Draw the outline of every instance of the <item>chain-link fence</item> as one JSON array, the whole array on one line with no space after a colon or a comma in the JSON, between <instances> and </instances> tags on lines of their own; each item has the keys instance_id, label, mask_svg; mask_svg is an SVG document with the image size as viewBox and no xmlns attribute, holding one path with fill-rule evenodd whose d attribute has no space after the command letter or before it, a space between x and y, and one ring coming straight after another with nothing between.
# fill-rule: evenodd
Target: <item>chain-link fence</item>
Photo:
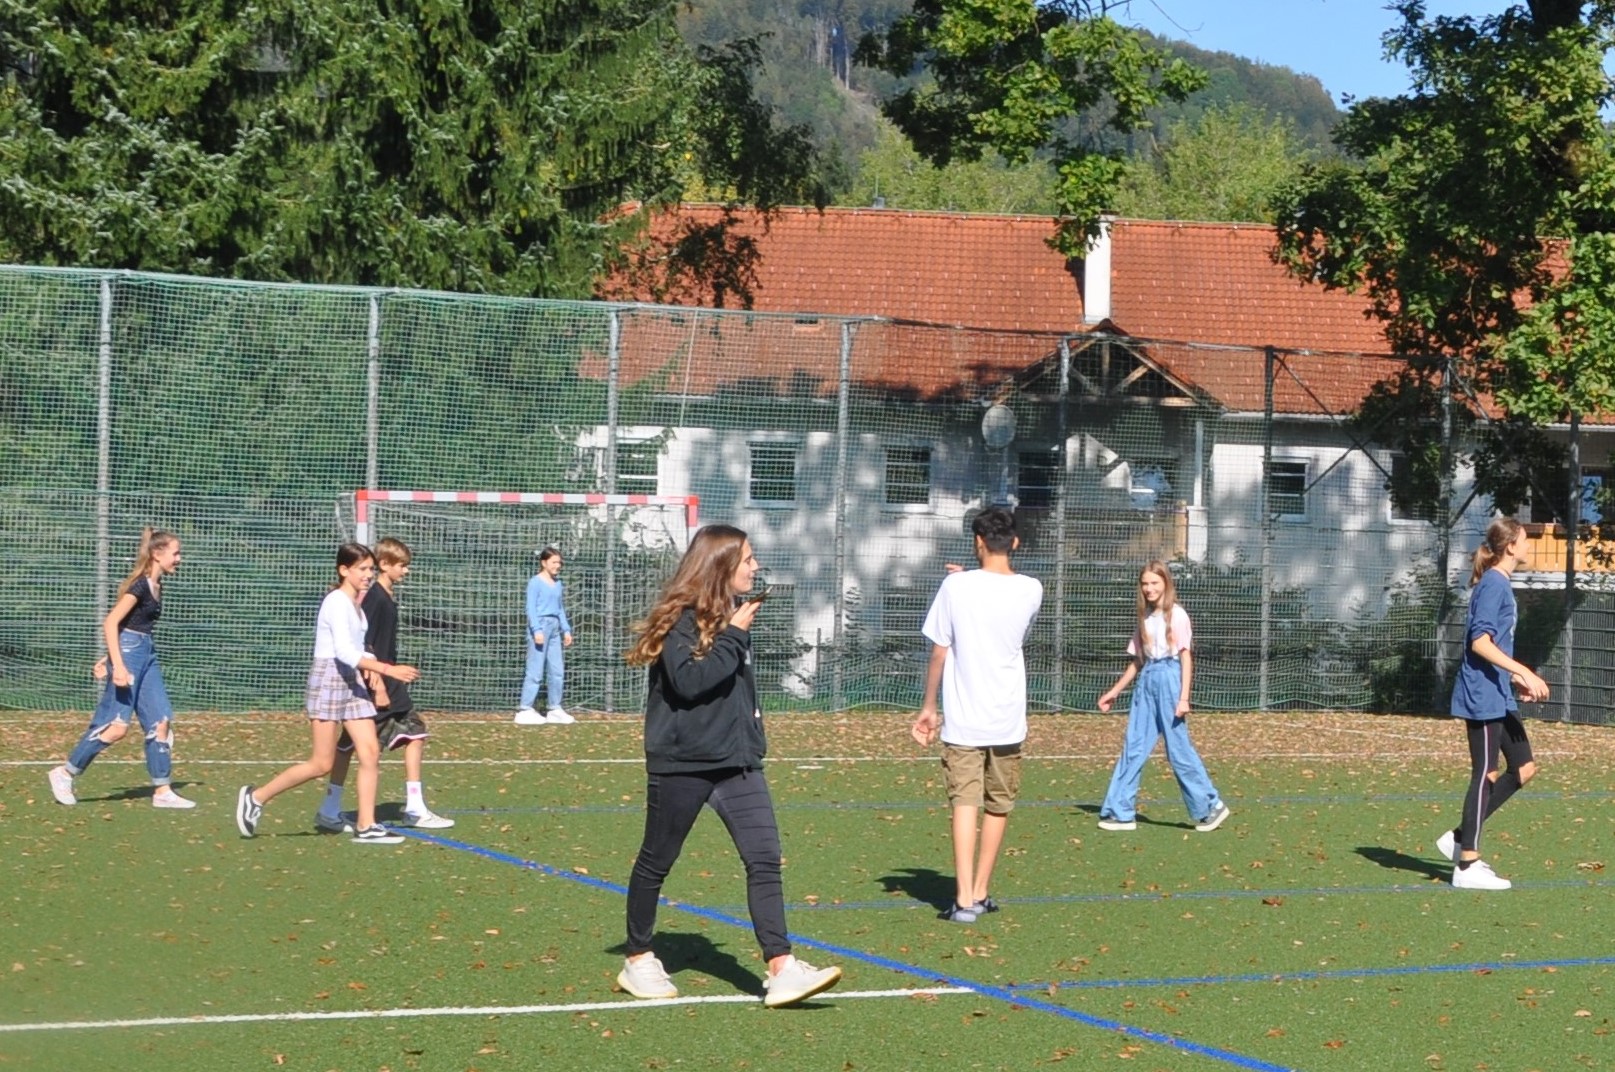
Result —
<instances>
[{"instance_id":1,"label":"chain-link fence","mask_svg":"<svg viewBox=\"0 0 1615 1072\"><path fill-rule=\"evenodd\" d=\"M1045 604L1027 649L1035 706L1086 711L1121 668L1139 568L1152 557L1170 561L1196 628L1196 705L1203 708L1444 710L1469 560L1490 511L1459 464L1434 510L1387 494L1403 457L1353 413L1404 362L1383 356L1262 351L1094 335L984 331L882 320L220 282L136 274L0 268L0 488L7 548L0 573L0 706L87 707L100 622L146 523L177 531L185 564L170 584L159 644L176 703L187 709L295 709L335 543L353 535L353 493L361 488L699 497L700 518L747 528L774 589L756 634L761 683L779 708L917 705L926 651L918 628L946 563L970 561L969 518L985 504L1016 503L1024 535L1018 567L1044 580ZM537 544L561 547L577 639L568 667L568 706L633 711L643 690L617 659L687 536L680 513L637 507L438 501L377 515L370 536L401 535L415 549L415 574L400 592L404 653L425 671L417 700L438 710L513 710L523 665L522 595ZM1558 690L1550 716L1601 721L1610 705L1608 670L1615 614L1597 565L1575 574L1528 570L1521 642Z\"/></svg>"}]
</instances>

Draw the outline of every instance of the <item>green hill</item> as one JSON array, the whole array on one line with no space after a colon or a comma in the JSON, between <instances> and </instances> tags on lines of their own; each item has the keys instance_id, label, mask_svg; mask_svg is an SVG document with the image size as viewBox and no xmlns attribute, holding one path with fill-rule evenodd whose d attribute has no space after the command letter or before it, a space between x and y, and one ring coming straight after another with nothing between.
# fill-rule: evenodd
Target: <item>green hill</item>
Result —
<instances>
[{"instance_id":1,"label":"green hill","mask_svg":"<svg viewBox=\"0 0 1615 1072\"><path fill-rule=\"evenodd\" d=\"M882 30L909 8L909 0L701 0L680 12L681 31L692 44L714 46L745 37L758 37L765 63L757 78L758 94L788 122L808 126L818 146L840 163L836 198L844 203L868 203L873 191L884 197L890 185L863 173L872 163L888 171L908 167L879 114L878 101L896 87L890 75L851 64L850 53L864 33ZM1098 131L1102 115L1074 119L1073 132L1139 155L1154 149L1173 125L1193 124L1207 109L1243 106L1291 123L1300 147L1318 154L1330 151L1329 133L1341 113L1315 77L1236 56L1157 38L1178 54L1211 73L1210 86L1186 103L1161 109L1152 126L1117 143ZM1019 196L979 203L963 192L957 207L1006 211L1042 211Z\"/></svg>"}]
</instances>

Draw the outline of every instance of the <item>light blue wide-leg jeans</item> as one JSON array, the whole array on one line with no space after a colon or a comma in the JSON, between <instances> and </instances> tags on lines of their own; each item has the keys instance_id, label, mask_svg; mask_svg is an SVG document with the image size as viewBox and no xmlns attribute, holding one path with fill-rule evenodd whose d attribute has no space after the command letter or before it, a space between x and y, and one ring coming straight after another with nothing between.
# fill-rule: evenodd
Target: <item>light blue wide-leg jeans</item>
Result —
<instances>
[{"instance_id":1,"label":"light blue wide-leg jeans","mask_svg":"<svg viewBox=\"0 0 1615 1072\"><path fill-rule=\"evenodd\" d=\"M1203 762L1189 737L1186 721L1175 714L1181 691L1181 663L1175 658L1147 661L1135 681L1122 753L1118 758L1099 817L1127 821L1136 819L1136 804L1144 767L1159 737L1165 737L1165 751L1190 817L1198 822L1210 816L1221 802Z\"/></svg>"}]
</instances>

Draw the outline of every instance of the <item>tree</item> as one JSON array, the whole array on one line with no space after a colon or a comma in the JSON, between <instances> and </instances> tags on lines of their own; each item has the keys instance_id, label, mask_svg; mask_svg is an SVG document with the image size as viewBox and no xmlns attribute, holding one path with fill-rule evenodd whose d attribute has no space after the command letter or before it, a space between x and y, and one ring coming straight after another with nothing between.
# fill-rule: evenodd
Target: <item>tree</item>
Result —
<instances>
[{"instance_id":1,"label":"tree","mask_svg":"<svg viewBox=\"0 0 1615 1072\"><path fill-rule=\"evenodd\" d=\"M0 13L0 257L10 260L253 278L434 288L524 295L581 296L646 215L617 208L631 198L649 207L675 200L688 170L710 167L723 184L776 189L734 161L733 145L756 146L750 134L728 144L719 133L737 100L723 57L697 57L678 39L671 0L564 0L539 6L508 0L281 0L260 6L190 0L155 6L135 0L6 0ZM760 157L778 176L803 160L788 146Z\"/></svg>"},{"instance_id":2,"label":"tree","mask_svg":"<svg viewBox=\"0 0 1615 1072\"><path fill-rule=\"evenodd\" d=\"M1448 361L1474 389L1456 400L1480 417L1486 392L1512 419L1489 424L1477 462L1477 485L1505 511L1517 509L1526 482L1551 501L1562 501L1547 473L1564 459L1537 428L1573 412L1611 411L1615 340L1607 282L1615 277L1615 147L1600 117L1613 92L1602 64L1615 36L1615 4L1544 0L1518 4L1495 16L1427 19L1420 0L1403 0L1393 6L1403 22L1385 36L1387 51L1409 65L1414 88L1405 96L1356 102L1334 137L1349 159L1311 166L1281 198L1278 255L1295 274L1330 287L1363 291L1395 351L1440 359L1421 363L1416 375L1442 378ZM1418 402L1439 393L1409 392L1401 429L1428 428L1438 418Z\"/></svg>"},{"instance_id":3,"label":"tree","mask_svg":"<svg viewBox=\"0 0 1615 1072\"><path fill-rule=\"evenodd\" d=\"M1036 159L1014 167L995 156L968 162L955 160L940 168L920 155L904 135L889 123L882 123L876 146L862 154L857 162L857 176L849 193L839 200L844 205L873 205L878 197L887 207L898 209L1053 215L1055 172L1046 161Z\"/></svg>"},{"instance_id":4,"label":"tree","mask_svg":"<svg viewBox=\"0 0 1615 1072\"><path fill-rule=\"evenodd\" d=\"M1273 222L1271 200L1297 177L1309 157L1296 135L1293 121L1268 116L1244 104L1207 109L1195 121L1178 121L1168 128L1165 141L1144 159L1130 162L1121 180L1114 203L1116 213L1144 219Z\"/></svg>"},{"instance_id":5,"label":"tree","mask_svg":"<svg viewBox=\"0 0 1615 1072\"><path fill-rule=\"evenodd\" d=\"M1125 167L1120 151L1079 144L1060 134L1069 118L1109 103L1108 127L1121 132L1146 126L1149 109L1165 100L1182 100L1206 83L1203 74L1109 17L1109 10L1126 8L1123 0L918 0L911 14L898 20L886 34L865 36L857 51L857 60L903 76L923 66L932 80L905 90L883 103L883 110L925 156L941 166L955 159L975 161L991 150L1015 166L1048 152L1058 172L1057 209L1062 219L1053 244L1068 255L1080 255L1088 239L1098 233L1100 215L1112 207L1113 195Z\"/></svg>"}]
</instances>

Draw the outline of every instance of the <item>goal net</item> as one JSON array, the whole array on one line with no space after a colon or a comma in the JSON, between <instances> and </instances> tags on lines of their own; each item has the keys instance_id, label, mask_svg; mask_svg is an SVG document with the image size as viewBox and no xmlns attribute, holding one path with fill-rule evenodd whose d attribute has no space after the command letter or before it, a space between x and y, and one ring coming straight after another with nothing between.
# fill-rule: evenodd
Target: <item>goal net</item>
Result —
<instances>
[{"instance_id":1,"label":"goal net","mask_svg":"<svg viewBox=\"0 0 1615 1072\"><path fill-rule=\"evenodd\" d=\"M630 626L647 610L684 551L697 522L697 497L622 494L362 490L352 494L350 533L355 540L372 545L386 536L402 540L412 550L412 574L398 590L401 659L421 668L423 681L412 692L423 709L514 713L521 689L526 653L525 591L541 550L551 546L562 554L566 609L575 643L566 653L564 706L587 711L638 711L644 696L644 672L627 667L620 657L631 641Z\"/></svg>"}]
</instances>

